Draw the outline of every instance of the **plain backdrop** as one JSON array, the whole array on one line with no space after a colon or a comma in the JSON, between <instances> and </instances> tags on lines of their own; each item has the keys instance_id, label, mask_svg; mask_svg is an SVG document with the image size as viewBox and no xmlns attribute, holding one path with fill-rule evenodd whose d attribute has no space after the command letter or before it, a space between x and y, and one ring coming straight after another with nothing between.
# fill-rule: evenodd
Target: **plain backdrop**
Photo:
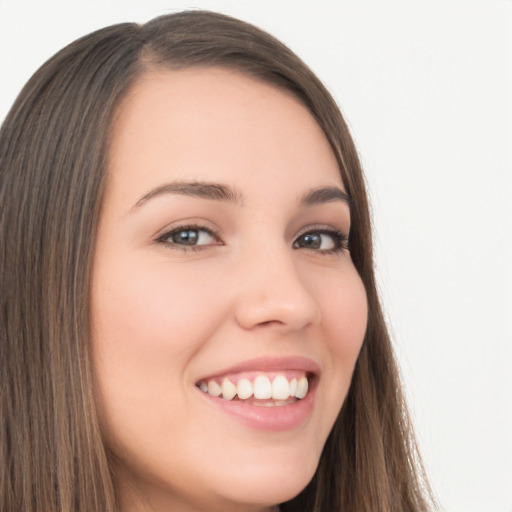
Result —
<instances>
[{"instance_id":1,"label":"plain backdrop","mask_svg":"<svg viewBox=\"0 0 512 512\"><path fill-rule=\"evenodd\" d=\"M227 13L261 26L285 42L305 60L332 91L348 121L361 154L373 206L379 283L429 474L443 509L449 512L512 512L512 25L512 4L510 0L301 1L279 0L239 1L173 0L0 0L0 117L2 121L20 89L36 68L63 46L83 34L112 23L144 20L171 11L199 7Z\"/></svg>"}]
</instances>

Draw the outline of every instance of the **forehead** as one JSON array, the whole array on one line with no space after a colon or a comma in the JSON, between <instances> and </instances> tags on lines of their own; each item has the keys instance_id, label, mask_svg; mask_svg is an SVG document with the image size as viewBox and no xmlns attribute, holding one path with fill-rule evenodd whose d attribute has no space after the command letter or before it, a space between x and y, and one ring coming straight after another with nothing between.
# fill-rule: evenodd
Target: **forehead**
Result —
<instances>
[{"instance_id":1,"label":"forehead","mask_svg":"<svg viewBox=\"0 0 512 512\"><path fill-rule=\"evenodd\" d=\"M110 179L114 184L122 180L125 185L133 185L140 189L148 188L164 182L186 180L223 182L227 181L240 188L250 188L263 183L298 183L303 189L323 185L342 185L337 161L323 132L308 109L289 92L234 71L218 68L191 68L177 71L164 70L148 72L133 85L120 106L114 123L110 154Z\"/></svg>"}]
</instances>

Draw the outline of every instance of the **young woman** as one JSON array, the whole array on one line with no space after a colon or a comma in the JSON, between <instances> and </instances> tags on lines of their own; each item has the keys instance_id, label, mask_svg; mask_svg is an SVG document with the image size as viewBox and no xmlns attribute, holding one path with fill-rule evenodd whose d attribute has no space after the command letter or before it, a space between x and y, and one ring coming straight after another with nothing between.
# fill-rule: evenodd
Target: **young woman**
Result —
<instances>
[{"instance_id":1,"label":"young woman","mask_svg":"<svg viewBox=\"0 0 512 512\"><path fill-rule=\"evenodd\" d=\"M237 20L209 12L195 11L160 17L144 25L124 24L106 28L76 41L47 62L28 83L6 119L0 135L1 269L1 510L110 511L271 511L277 506L283 511L426 511L430 502L401 391L400 384L374 281L370 221L363 177L351 137L335 102L313 73L289 50L266 33Z\"/></svg>"}]
</instances>

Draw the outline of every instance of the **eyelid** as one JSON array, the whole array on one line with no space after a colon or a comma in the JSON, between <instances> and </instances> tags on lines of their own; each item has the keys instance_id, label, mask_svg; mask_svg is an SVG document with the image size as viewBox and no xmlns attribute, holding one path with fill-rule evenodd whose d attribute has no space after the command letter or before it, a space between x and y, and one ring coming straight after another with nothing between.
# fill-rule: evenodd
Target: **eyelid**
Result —
<instances>
[{"instance_id":1,"label":"eyelid","mask_svg":"<svg viewBox=\"0 0 512 512\"><path fill-rule=\"evenodd\" d=\"M192 216L188 218L177 219L166 224L152 235L152 239L156 241L178 230L195 229L203 229L220 238L220 229L212 222L205 218Z\"/></svg>"},{"instance_id":2,"label":"eyelid","mask_svg":"<svg viewBox=\"0 0 512 512\"><path fill-rule=\"evenodd\" d=\"M328 254L339 253L350 250L349 243L349 233L344 230L338 228L331 225L319 224L307 226L300 230L298 234L295 237L293 244L294 245L300 237L310 233L317 233L329 235L333 237L335 244L340 245L332 249L307 249L324 255ZM302 247L298 247L295 249L299 249Z\"/></svg>"},{"instance_id":3,"label":"eyelid","mask_svg":"<svg viewBox=\"0 0 512 512\"><path fill-rule=\"evenodd\" d=\"M349 232L345 230L335 226L328 224L314 224L303 227L297 234L295 238L299 237L310 232L315 232L332 233L341 235L348 240L349 236Z\"/></svg>"},{"instance_id":4,"label":"eyelid","mask_svg":"<svg viewBox=\"0 0 512 512\"><path fill-rule=\"evenodd\" d=\"M195 222L185 222L183 223L167 227L161 234L156 235L155 239L155 243L164 245L166 247L184 251L198 251L214 245L223 245L223 241L220 235L220 230ZM173 243L165 239L169 239L172 235L181 231L188 231L186 230L204 231L213 237L217 243L211 244L192 245L188 246L183 244Z\"/></svg>"},{"instance_id":5,"label":"eyelid","mask_svg":"<svg viewBox=\"0 0 512 512\"><path fill-rule=\"evenodd\" d=\"M154 240L156 244L161 244L169 248L185 251L200 251L216 245L225 245L219 229L206 225L210 223L193 221L188 222L184 222L169 226L160 231L160 234L155 235ZM338 253L349 249L348 245L349 235L343 230L330 224L314 224L306 226L300 230L294 238L293 244L294 249L300 249L308 247L295 247L299 238L309 233L330 235L333 239L335 247L331 249L315 249L311 248L310 250L324 254ZM202 231L208 233L216 242L196 245L189 245L173 242L168 239L173 235L186 230Z\"/></svg>"}]
</instances>

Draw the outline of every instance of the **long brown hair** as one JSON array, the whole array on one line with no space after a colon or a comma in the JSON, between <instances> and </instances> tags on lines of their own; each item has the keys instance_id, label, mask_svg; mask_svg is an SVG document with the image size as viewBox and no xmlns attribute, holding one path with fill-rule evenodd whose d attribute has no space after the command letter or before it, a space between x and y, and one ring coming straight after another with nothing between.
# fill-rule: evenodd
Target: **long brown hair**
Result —
<instances>
[{"instance_id":1,"label":"long brown hair","mask_svg":"<svg viewBox=\"0 0 512 512\"><path fill-rule=\"evenodd\" d=\"M316 474L310 484L294 499L281 505L283 511L413 512L429 510L430 498L405 406L399 377L376 290L373 266L371 226L363 175L350 133L331 95L304 63L285 46L261 30L233 18L205 11L190 11L156 18L144 25L122 24L99 30L69 45L41 67L23 89L1 128L0 137L0 383L0 510L116 512L115 481L103 443L96 411L90 353L90 282L96 233L107 172L109 140L117 106L135 80L150 69L216 66L228 67L291 92L314 114L337 156L344 185L351 198L351 256L366 288L369 310L367 332L347 398L325 446Z\"/></svg>"}]
</instances>

